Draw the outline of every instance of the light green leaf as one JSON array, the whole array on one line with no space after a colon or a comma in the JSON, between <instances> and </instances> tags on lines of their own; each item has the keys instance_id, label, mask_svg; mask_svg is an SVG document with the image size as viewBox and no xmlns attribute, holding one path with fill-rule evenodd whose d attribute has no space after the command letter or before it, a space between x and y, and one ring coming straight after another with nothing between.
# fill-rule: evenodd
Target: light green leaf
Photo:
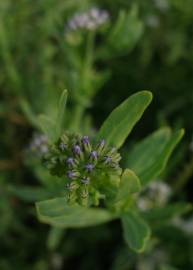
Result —
<instances>
[{"instance_id":1,"label":"light green leaf","mask_svg":"<svg viewBox=\"0 0 193 270\"><path fill-rule=\"evenodd\" d=\"M130 211L121 216L121 221L122 221L124 237L126 242L129 246L132 249L137 252L141 252L144 250L146 243L150 236L150 229L149 227L145 222L137 213L133 211Z\"/></svg>"},{"instance_id":2,"label":"light green leaf","mask_svg":"<svg viewBox=\"0 0 193 270\"><path fill-rule=\"evenodd\" d=\"M172 134L168 128L164 128L157 131L152 134L136 145L129 153L127 161L127 166L131 169L137 174L141 181L142 185L146 185L150 181L154 179L163 171L172 152L176 145L180 140L184 133L183 129Z\"/></svg>"},{"instance_id":3,"label":"light green leaf","mask_svg":"<svg viewBox=\"0 0 193 270\"><path fill-rule=\"evenodd\" d=\"M64 114L66 105L67 97L67 90L64 90L61 96L59 101L58 110L57 119L54 120L45 115L39 115L38 120L39 125L43 133L44 132L46 134L50 143L55 143L60 136L62 132L64 121Z\"/></svg>"},{"instance_id":4,"label":"light green leaf","mask_svg":"<svg viewBox=\"0 0 193 270\"><path fill-rule=\"evenodd\" d=\"M97 136L97 140L101 139L105 139L106 143L112 145L113 145L118 148L120 148L131 131L134 126L138 121L141 117L144 111L152 100L152 96L151 92L145 91L141 91L131 96L115 109L113 111L105 121L102 126Z\"/></svg>"},{"instance_id":5,"label":"light green leaf","mask_svg":"<svg viewBox=\"0 0 193 270\"><path fill-rule=\"evenodd\" d=\"M48 137L48 141L51 143L57 142L56 141L58 138L58 133L56 129L56 125L54 121L45 115L39 115L38 118L38 122L43 133Z\"/></svg>"},{"instance_id":6,"label":"light green leaf","mask_svg":"<svg viewBox=\"0 0 193 270\"><path fill-rule=\"evenodd\" d=\"M58 134L58 138L61 134L63 129L64 121L64 114L66 106L67 98L67 94L68 94L67 90L64 90L60 98L59 103L58 115L56 123L56 127Z\"/></svg>"},{"instance_id":7,"label":"light green leaf","mask_svg":"<svg viewBox=\"0 0 193 270\"><path fill-rule=\"evenodd\" d=\"M88 226L97 225L111 220L116 217L108 211L103 209L91 208L82 207L78 205L69 206L66 202L66 198L58 198L49 200L36 203L36 207L38 215L39 220L43 222L57 227L66 228L76 228Z\"/></svg>"},{"instance_id":8,"label":"light green leaf","mask_svg":"<svg viewBox=\"0 0 193 270\"><path fill-rule=\"evenodd\" d=\"M27 100L23 98L19 100L20 107L25 116L30 123L31 124L35 127L38 128L39 128L39 127L38 123L37 118L30 105L27 101Z\"/></svg>"},{"instance_id":9,"label":"light green leaf","mask_svg":"<svg viewBox=\"0 0 193 270\"><path fill-rule=\"evenodd\" d=\"M134 172L128 169L126 169L123 173L121 177L119 189L117 196L115 200L117 202L121 200L123 200L129 197L129 195L134 193L139 192L140 188L141 187L140 182L138 178L134 173Z\"/></svg>"}]
</instances>

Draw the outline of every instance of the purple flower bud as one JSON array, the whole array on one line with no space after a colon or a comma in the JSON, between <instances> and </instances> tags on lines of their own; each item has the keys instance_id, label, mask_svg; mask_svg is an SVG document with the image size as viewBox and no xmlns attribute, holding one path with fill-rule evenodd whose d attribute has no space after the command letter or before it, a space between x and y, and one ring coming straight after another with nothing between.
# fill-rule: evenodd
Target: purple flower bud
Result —
<instances>
[{"instance_id":1,"label":"purple flower bud","mask_svg":"<svg viewBox=\"0 0 193 270\"><path fill-rule=\"evenodd\" d=\"M87 185L89 184L90 180L90 178L88 177L83 177L80 181L82 184Z\"/></svg>"},{"instance_id":2,"label":"purple flower bud","mask_svg":"<svg viewBox=\"0 0 193 270\"><path fill-rule=\"evenodd\" d=\"M93 170L94 166L93 164L89 163L85 165L85 168L87 172L91 172Z\"/></svg>"},{"instance_id":3,"label":"purple flower bud","mask_svg":"<svg viewBox=\"0 0 193 270\"><path fill-rule=\"evenodd\" d=\"M95 159L97 159L98 155L97 151L92 151L90 154L90 158Z\"/></svg>"},{"instance_id":4,"label":"purple flower bud","mask_svg":"<svg viewBox=\"0 0 193 270\"><path fill-rule=\"evenodd\" d=\"M74 159L72 157L68 157L66 160L67 165L72 166L74 165Z\"/></svg>"},{"instance_id":5,"label":"purple flower bud","mask_svg":"<svg viewBox=\"0 0 193 270\"><path fill-rule=\"evenodd\" d=\"M79 145L75 145L74 144L73 149L74 154L80 155L81 153L81 149Z\"/></svg>"},{"instance_id":6,"label":"purple flower bud","mask_svg":"<svg viewBox=\"0 0 193 270\"><path fill-rule=\"evenodd\" d=\"M81 141L84 145L88 145L89 143L89 137L87 136L83 136L81 140Z\"/></svg>"},{"instance_id":7,"label":"purple flower bud","mask_svg":"<svg viewBox=\"0 0 193 270\"><path fill-rule=\"evenodd\" d=\"M108 156L105 156L104 158L104 162L105 164L109 164L112 160L112 158Z\"/></svg>"},{"instance_id":8,"label":"purple flower bud","mask_svg":"<svg viewBox=\"0 0 193 270\"><path fill-rule=\"evenodd\" d=\"M75 179L77 176L76 172L72 171L67 171L67 177L70 179Z\"/></svg>"},{"instance_id":9,"label":"purple flower bud","mask_svg":"<svg viewBox=\"0 0 193 270\"><path fill-rule=\"evenodd\" d=\"M103 139L101 139L98 144L98 146L103 147L105 144L105 140Z\"/></svg>"}]
</instances>

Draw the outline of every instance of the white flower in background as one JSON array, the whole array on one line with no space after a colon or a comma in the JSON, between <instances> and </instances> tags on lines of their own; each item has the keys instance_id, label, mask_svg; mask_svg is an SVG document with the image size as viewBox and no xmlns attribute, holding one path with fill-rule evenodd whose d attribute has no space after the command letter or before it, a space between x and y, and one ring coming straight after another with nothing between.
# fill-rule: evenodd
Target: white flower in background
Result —
<instances>
[{"instance_id":1,"label":"white flower in background","mask_svg":"<svg viewBox=\"0 0 193 270\"><path fill-rule=\"evenodd\" d=\"M156 180L150 184L142 196L141 195L138 201L138 206L143 210L149 209L150 208L154 206L162 206L166 204L171 194L171 189L168 184L158 180Z\"/></svg>"},{"instance_id":2,"label":"white flower in background","mask_svg":"<svg viewBox=\"0 0 193 270\"><path fill-rule=\"evenodd\" d=\"M180 217L178 217L173 220L173 224L180 228L182 230L186 233L192 235L193 235L193 217L191 217L191 218L187 220L184 220Z\"/></svg>"},{"instance_id":3,"label":"white flower in background","mask_svg":"<svg viewBox=\"0 0 193 270\"><path fill-rule=\"evenodd\" d=\"M38 155L38 156L42 156L44 154L48 152L48 141L47 136L44 136L46 135L35 133L37 134L34 134L31 141L29 145L29 150L34 153Z\"/></svg>"},{"instance_id":4,"label":"white flower in background","mask_svg":"<svg viewBox=\"0 0 193 270\"><path fill-rule=\"evenodd\" d=\"M161 11L166 11L168 9L169 5L168 1L166 0L154 0L154 2L157 8Z\"/></svg>"},{"instance_id":5,"label":"white flower in background","mask_svg":"<svg viewBox=\"0 0 193 270\"><path fill-rule=\"evenodd\" d=\"M146 22L145 20L147 26L154 28L157 28L159 26L160 22L158 17L154 15L150 15L146 18Z\"/></svg>"},{"instance_id":6,"label":"white flower in background","mask_svg":"<svg viewBox=\"0 0 193 270\"><path fill-rule=\"evenodd\" d=\"M89 10L85 12L79 13L77 13L67 21L66 28L67 31L74 31L80 29L90 30L91 31L96 29L107 21L108 21L109 17L109 15L107 11L99 9L95 7L94 7Z\"/></svg>"}]
</instances>

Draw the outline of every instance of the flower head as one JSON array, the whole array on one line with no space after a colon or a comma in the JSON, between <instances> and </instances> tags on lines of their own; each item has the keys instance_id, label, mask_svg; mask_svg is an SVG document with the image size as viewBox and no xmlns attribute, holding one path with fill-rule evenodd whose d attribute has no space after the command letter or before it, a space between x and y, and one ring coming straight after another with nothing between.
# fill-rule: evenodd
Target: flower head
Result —
<instances>
[{"instance_id":1,"label":"flower head","mask_svg":"<svg viewBox=\"0 0 193 270\"><path fill-rule=\"evenodd\" d=\"M81 13L76 13L74 16L69 19L66 25L66 29L69 33L69 31L74 31L79 29L83 29L87 30L92 31L96 29L103 24L109 19L109 15L107 11L99 9L99 8L94 7L89 10Z\"/></svg>"},{"instance_id":2,"label":"flower head","mask_svg":"<svg viewBox=\"0 0 193 270\"><path fill-rule=\"evenodd\" d=\"M71 134L67 136L62 136L59 141L49 148L49 152L45 154L43 159L45 164L52 174L65 178L64 179L67 183L66 190L68 194L67 198L72 199L76 201L81 202L85 204L85 198L89 199L89 193L94 194L100 186L100 182L104 175L108 178L111 174L120 176L121 170L119 165L120 155L115 148L110 147L106 145L103 139L97 142L96 144L92 142L88 136L79 136ZM63 147L60 146L65 144L65 151L63 151ZM82 202L82 197L84 199Z\"/></svg>"}]
</instances>

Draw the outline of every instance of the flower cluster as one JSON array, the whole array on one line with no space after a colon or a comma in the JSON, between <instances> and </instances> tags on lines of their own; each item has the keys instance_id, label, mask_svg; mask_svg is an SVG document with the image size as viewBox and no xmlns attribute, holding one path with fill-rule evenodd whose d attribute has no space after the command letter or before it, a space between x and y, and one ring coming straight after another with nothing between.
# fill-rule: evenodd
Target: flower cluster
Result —
<instances>
[{"instance_id":1,"label":"flower cluster","mask_svg":"<svg viewBox=\"0 0 193 270\"><path fill-rule=\"evenodd\" d=\"M48 153L44 155L43 161L52 174L64 178L66 186L66 190L69 201L76 201L83 205L88 203L88 194L94 194L94 197L98 192L100 179L105 176L106 177L114 175L121 175L121 170L119 163L121 157L115 148L106 146L104 139L92 144L88 136L69 135L62 135L58 142L50 147Z\"/></svg>"},{"instance_id":2,"label":"flower cluster","mask_svg":"<svg viewBox=\"0 0 193 270\"><path fill-rule=\"evenodd\" d=\"M109 19L109 15L107 11L98 9L99 8L94 7L89 10L85 12L75 14L73 17L68 20L66 27L67 31L74 31L80 29L91 30L91 31L96 29L103 24Z\"/></svg>"},{"instance_id":3,"label":"flower cluster","mask_svg":"<svg viewBox=\"0 0 193 270\"><path fill-rule=\"evenodd\" d=\"M46 136L42 134L35 133L33 136L28 149L32 152L36 154L36 155L41 157L43 155L48 152L48 141L47 136Z\"/></svg>"}]
</instances>

